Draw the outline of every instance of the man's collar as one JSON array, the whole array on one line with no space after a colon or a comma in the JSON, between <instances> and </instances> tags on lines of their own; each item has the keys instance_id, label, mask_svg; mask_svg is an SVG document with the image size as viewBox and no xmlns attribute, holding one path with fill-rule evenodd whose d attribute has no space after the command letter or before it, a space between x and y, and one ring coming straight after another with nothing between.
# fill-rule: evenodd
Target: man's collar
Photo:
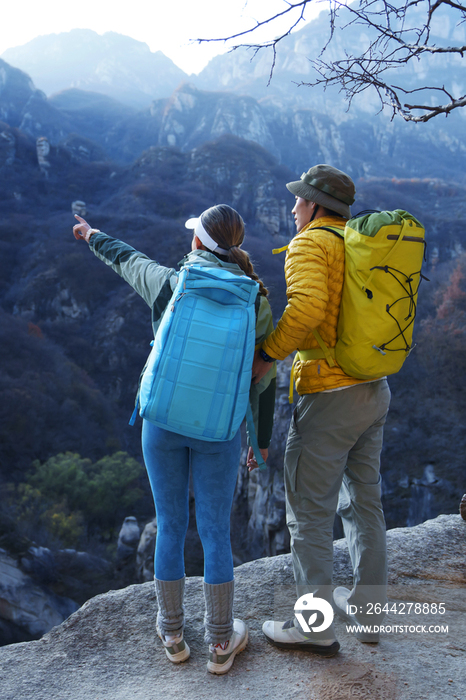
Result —
<instances>
[{"instance_id":1,"label":"man's collar","mask_svg":"<svg viewBox=\"0 0 466 700\"><path fill-rule=\"evenodd\" d=\"M335 216L324 216L314 220L301 229L298 235L304 232L309 230L321 228L327 226L332 227L332 226L344 229L347 221L348 220L341 217Z\"/></svg>"}]
</instances>

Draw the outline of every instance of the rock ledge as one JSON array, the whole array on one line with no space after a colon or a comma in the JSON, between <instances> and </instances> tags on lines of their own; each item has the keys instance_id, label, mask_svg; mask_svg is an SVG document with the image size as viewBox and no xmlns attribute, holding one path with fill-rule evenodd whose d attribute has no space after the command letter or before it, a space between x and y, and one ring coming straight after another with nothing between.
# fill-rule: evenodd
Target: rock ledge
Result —
<instances>
[{"instance_id":1,"label":"rock ledge","mask_svg":"<svg viewBox=\"0 0 466 700\"><path fill-rule=\"evenodd\" d=\"M137 700L214 698L218 700L235 700L239 698L286 700L299 696L311 700L349 700L355 697L383 700L437 700L441 698L463 698L466 691L464 672L466 657L466 578L464 566L466 523L457 515L443 515L412 528L389 530L390 601L445 603L446 614L397 616L389 613L386 625L431 626L448 625L448 633L425 633L414 631L383 635L378 645L363 645L346 632L344 622L335 621L341 650L335 658L325 659L301 652L281 651L267 645L261 633L262 621L274 615L274 594L289 590L289 614L295 601L290 554L262 559L237 567L235 614L246 621L250 630L250 643L227 676L215 677L206 672L206 647L203 641L202 581L198 576L188 579L186 587L186 635L192 650L191 660L179 666L170 665L155 632L156 603L152 583L146 583L94 597L62 624L38 641L0 648L0 679L2 700ZM351 584L351 575L345 541L335 542L335 585Z\"/></svg>"}]
</instances>

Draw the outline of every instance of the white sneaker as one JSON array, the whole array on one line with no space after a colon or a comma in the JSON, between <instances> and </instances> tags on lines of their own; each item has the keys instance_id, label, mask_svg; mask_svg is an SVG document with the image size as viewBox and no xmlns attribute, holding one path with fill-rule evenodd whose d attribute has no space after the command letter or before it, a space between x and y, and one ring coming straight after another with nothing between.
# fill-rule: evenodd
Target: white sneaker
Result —
<instances>
[{"instance_id":1,"label":"white sneaker","mask_svg":"<svg viewBox=\"0 0 466 700\"><path fill-rule=\"evenodd\" d=\"M334 656L338 652L340 645L333 635L327 639L318 637L312 633L303 633L294 618L285 622L267 621L263 624L262 630L268 642L276 647L286 649L305 651L328 657Z\"/></svg>"},{"instance_id":2,"label":"white sneaker","mask_svg":"<svg viewBox=\"0 0 466 700\"><path fill-rule=\"evenodd\" d=\"M379 633L366 631L369 626L366 626L360 623L354 615L349 614L348 609L348 597L352 594L350 590L344 587L337 587L333 593L333 607L338 616L353 626L352 634L360 641L364 643L379 643Z\"/></svg>"},{"instance_id":3,"label":"white sneaker","mask_svg":"<svg viewBox=\"0 0 466 700\"><path fill-rule=\"evenodd\" d=\"M163 644L167 657L173 663L181 663L187 660L190 655L190 650L188 645L183 638L183 632L179 635L164 635L157 625L157 633Z\"/></svg>"},{"instance_id":4,"label":"white sneaker","mask_svg":"<svg viewBox=\"0 0 466 700\"><path fill-rule=\"evenodd\" d=\"M223 643L209 645L209 660L207 664L207 670L211 673L219 675L227 673L233 664L236 655L245 649L248 641L248 629L245 623L241 620L235 618L233 626L233 632L229 640Z\"/></svg>"}]
</instances>

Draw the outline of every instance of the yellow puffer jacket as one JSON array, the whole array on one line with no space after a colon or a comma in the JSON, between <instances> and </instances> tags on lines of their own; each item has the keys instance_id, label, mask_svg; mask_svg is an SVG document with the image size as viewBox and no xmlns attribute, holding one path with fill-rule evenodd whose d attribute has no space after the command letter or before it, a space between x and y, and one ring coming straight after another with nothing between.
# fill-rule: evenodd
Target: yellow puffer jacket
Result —
<instances>
[{"instance_id":1,"label":"yellow puffer jacket","mask_svg":"<svg viewBox=\"0 0 466 700\"><path fill-rule=\"evenodd\" d=\"M328 231L318 229L323 226L337 227L343 230L342 219L338 217L321 217L303 228L292 240L288 248L285 263L285 271L288 303L273 333L269 335L262 347L267 354L277 359L282 360L294 351L320 347L312 334L312 329L317 329L327 347L335 347L337 338L337 325L344 278L344 240ZM365 380L358 380L345 374L339 366L330 367L324 359L305 361L297 361L295 365L295 377L296 389L300 395L357 384Z\"/></svg>"}]
</instances>

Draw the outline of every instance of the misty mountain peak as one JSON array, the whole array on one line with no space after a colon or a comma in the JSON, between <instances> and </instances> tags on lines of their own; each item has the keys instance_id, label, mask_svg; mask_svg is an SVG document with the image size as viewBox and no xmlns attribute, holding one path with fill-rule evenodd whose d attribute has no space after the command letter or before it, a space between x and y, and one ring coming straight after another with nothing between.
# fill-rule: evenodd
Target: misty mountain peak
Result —
<instances>
[{"instance_id":1,"label":"misty mountain peak","mask_svg":"<svg viewBox=\"0 0 466 700\"><path fill-rule=\"evenodd\" d=\"M90 29L74 29L69 32L40 36L21 46L8 49L2 56L8 63L28 73L36 85L48 95L71 88L102 93L131 106L141 108L148 106L153 99L167 97L188 76L160 51L151 52L147 44L114 32L108 32L102 35Z\"/></svg>"}]
</instances>

